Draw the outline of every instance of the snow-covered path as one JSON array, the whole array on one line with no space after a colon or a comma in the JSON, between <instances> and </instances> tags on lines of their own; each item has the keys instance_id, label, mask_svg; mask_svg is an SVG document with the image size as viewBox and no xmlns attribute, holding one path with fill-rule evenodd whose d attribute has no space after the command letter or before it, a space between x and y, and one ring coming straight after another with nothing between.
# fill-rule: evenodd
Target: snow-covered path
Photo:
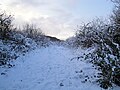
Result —
<instances>
[{"instance_id":1,"label":"snow-covered path","mask_svg":"<svg viewBox=\"0 0 120 90\"><path fill-rule=\"evenodd\" d=\"M16 61L14 62L15 64L15 66L9 69L5 68L0 68L0 74L1 72L0 79L0 90L101 90L101 89L98 85L91 83L90 82L88 77L87 76L87 75L92 76L96 71L92 66L91 64L82 61L72 60L71 62L71 58L75 57L74 54L74 52L69 49L63 47L57 46L50 46L50 47L38 49L34 51L29 53L25 56L20 58ZM89 79L92 80L92 77ZM87 78L87 82L86 80Z\"/></svg>"}]
</instances>

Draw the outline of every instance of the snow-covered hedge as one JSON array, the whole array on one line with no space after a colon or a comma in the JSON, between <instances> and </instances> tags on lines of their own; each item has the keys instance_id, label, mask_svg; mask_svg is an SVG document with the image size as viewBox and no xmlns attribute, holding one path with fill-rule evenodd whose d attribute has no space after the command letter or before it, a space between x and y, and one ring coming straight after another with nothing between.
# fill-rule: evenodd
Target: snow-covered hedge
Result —
<instances>
[{"instance_id":1,"label":"snow-covered hedge","mask_svg":"<svg viewBox=\"0 0 120 90\"><path fill-rule=\"evenodd\" d=\"M14 60L21 55L24 55L25 53L34 49L37 47L44 47L49 46L52 42L49 38L42 33L39 28L37 28L32 25L28 24L23 27L22 30L18 30L17 28L13 28L12 22L12 18L10 14L9 16L4 13L3 13L1 14L0 15L0 66L3 65L8 65L12 66L9 63L9 61Z\"/></svg>"},{"instance_id":2,"label":"snow-covered hedge","mask_svg":"<svg viewBox=\"0 0 120 90\"><path fill-rule=\"evenodd\" d=\"M77 30L76 36L69 39L67 41L68 44L74 47L83 47L87 48L95 46L95 48L94 52L90 53L86 55L85 54L85 59L89 60L91 62L96 65L101 72L101 73L98 74L99 79L97 80L102 88L108 89L106 88L111 87L115 84L119 86L120 86L120 31L118 31L118 29L120 30L120 25L111 23L107 24L102 21L99 19L97 19L97 20L84 25Z\"/></svg>"}]
</instances>

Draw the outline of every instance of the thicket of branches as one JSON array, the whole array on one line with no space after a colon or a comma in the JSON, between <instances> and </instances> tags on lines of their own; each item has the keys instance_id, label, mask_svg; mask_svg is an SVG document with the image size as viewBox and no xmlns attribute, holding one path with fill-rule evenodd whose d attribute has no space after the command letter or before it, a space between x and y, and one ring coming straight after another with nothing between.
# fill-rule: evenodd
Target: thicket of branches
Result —
<instances>
[{"instance_id":1,"label":"thicket of branches","mask_svg":"<svg viewBox=\"0 0 120 90\"><path fill-rule=\"evenodd\" d=\"M111 0L114 2L115 6L113 13L110 18L109 22L102 21L101 19L98 19L86 24L85 24L78 29L76 33L75 37L74 37L67 41L70 43L72 42L72 46L77 47L81 46L84 47L88 48L94 46L96 47L95 51L85 56L88 58L85 58L92 61L89 61L96 65L101 72L101 73L98 74L98 78L99 77L97 81L98 81L101 87L107 89L108 87L112 87L114 84L120 86L120 0Z\"/></svg>"},{"instance_id":2,"label":"thicket of branches","mask_svg":"<svg viewBox=\"0 0 120 90\"><path fill-rule=\"evenodd\" d=\"M7 16L5 13L1 13L3 14L0 14L0 39L3 39L4 40L8 38L9 36L10 31L11 33L12 25L12 16L11 15Z\"/></svg>"},{"instance_id":3,"label":"thicket of branches","mask_svg":"<svg viewBox=\"0 0 120 90\"><path fill-rule=\"evenodd\" d=\"M23 54L23 55L27 52L33 49L35 49L36 46L48 46L49 41L50 42L45 36L40 29L35 27L35 25L27 24L23 26L22 30L18 30L18 29L13 27L14 25L12 24L13 18L11 15L7 15L6 13L2 13L1 15L0 13L0 66L3 65L9 65L11 66L9 62L10 61L15 59L20 56L19 55Z\"/></svg>"}]
</instances>

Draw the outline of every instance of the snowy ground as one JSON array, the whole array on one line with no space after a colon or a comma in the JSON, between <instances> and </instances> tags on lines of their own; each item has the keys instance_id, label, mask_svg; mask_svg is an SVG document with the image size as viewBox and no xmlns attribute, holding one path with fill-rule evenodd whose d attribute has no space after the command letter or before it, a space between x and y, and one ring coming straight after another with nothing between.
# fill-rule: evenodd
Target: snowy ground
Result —
<instances>
[{"instance_id":1,"label":"snowy ground","mask_svg":"<svg viewBox=\"0 0 120 90\"><path fill-rule=\"evenodd\" d=\"M14 61L15 66L11 68L0 68L0 90L101 90L101 89L96 83L92 83L96 80L92 79L95 77L97 71L92 67L92 65L84 61L79 60L79 61L76 59L71 60L75 55L76 54L74 51L64 47L58 46L52 46L45 48L37 49L27 54L26 56L18 58L16 61ZM82 50L80 50L82 56ZM118 90L120 89L116 89L114 90Z\"/></svg>"}]
</instances>

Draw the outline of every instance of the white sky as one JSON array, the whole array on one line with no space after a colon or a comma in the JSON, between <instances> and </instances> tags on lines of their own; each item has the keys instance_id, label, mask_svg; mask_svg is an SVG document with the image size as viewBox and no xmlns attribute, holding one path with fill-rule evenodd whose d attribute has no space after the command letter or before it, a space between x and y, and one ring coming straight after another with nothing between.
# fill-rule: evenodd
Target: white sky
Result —
<instances>
[{"instance_id":1,"label":"white sky","mask_svg":"<svg viewBox=\"0 0 120 90\"><path fill-rule=\"evenodd\" d=\"M48 35L54 36L61 39L65 39L73 35L74 35L75 30L77 25L81 24L82 22L86 22L91 20L95 18L96 17L100 17L107 18L110 14L111 13L113 8L113 4L109 1L111 0L0 0L0 5L1 11L5 10L8 14L10 14L14 15L15 20L13 21L18 24L15 25L21 25L27 22L35 24L42 29L43 32Z\"/></svg>"}]
</instances>

